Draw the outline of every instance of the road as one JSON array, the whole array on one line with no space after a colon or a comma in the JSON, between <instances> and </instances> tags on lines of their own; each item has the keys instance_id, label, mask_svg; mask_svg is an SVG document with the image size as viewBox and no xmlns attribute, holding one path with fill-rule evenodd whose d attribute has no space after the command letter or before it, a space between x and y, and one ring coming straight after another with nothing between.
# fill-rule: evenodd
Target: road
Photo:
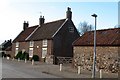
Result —
<instances>
[{"instance_id":1,"label":"road","mask_svg":"<svg viewBox=\"0 0 120 80\"><path fill-rule=\"evenodd\" d=\"M59 67L58 65L54 65L42 63L37 62L33 66L29 60L26 64L24 61L20 61L18 62L17 60L11 61L13 60L2 59L2 77L5 78L13 78L11 79L16 78L91 78L91 71L81 70L81 74L78 75L77 73L77 69L75 69L69 66L64 66L62 67L62 71L59 71ZM108 73L104 73L103 71L103 78L117 78L118 76L118 74ZM96 72L96 78L99 78L99 72ZM0 66L1 68L1 64Z\"/></svg>"},{"instance_id":2,"label":"road","mask_svg":"<svg viewBox=\"0 0 120 80\"><path fill-rule=\"evenodd\" d=\"M35 69L33 65L29 64L22 63L15 61L17 62L13 61L12 61L4 59L2 61L2 78L59 78L53 75L43 73L39 70Z\"/></svg>"}]
</instances>

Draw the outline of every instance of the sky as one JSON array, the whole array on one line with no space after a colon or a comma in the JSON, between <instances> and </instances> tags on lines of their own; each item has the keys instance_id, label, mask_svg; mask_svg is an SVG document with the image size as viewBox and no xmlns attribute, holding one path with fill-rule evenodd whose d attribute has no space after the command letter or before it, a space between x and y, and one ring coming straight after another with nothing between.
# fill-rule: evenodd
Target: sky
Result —
<instances>
[{"instance_id":1,"label":"sky","mask_svg":"<svg viewBox=\"0 0 120 80\"><path fill-rule=\"evenodd\" d=\"M46 0L42 1L38 0L2 0L0 3L0 43L4 41L5 40L14 39L23 29L23 23L24 21L28 21L30 26L38 25L39 23L39 19L40 15L44 16L45 18L45 23L57 20L66 18L66 15L67 7L70 7L72 12L72 19L77 29L78 27L80 22L84 22L85 21L89 23L90 24L94 25L94 19L91 15L95 13L96 14L98 15L97 20L97 29L103 29L114 28L114 26L118 24L118 0L97 0L97 2L94 1L96 0L73 0L75 1L69 0L62 0L58 1L52 0L50 1Z\"/></svg>"}]
</instances>

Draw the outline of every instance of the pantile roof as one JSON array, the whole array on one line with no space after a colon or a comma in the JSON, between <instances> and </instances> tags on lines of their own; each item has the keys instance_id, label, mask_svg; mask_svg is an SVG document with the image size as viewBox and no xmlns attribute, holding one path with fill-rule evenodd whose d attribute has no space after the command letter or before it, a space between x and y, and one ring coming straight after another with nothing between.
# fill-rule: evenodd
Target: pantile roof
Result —
<instances>
[{"instance_id":1,"label":"pantile roof","mask_svg":"<svg viewBox=\"0 0 120 80\"><path fill-rule=\"evenodd\" d=\"M13 41L14 42L24 42L27 37L39 26L37 25L35 26L29 27L22 31Z\"/></svg>"},{"instance_id":2,"label":"pantile roof","mask_svg":"<svg viewBox=\"0 0 120 80\"><path fill-rule=\"evenodd\" d=\"M120 46L120 28L114 28L112 29L97 30L96 32L96 45L99 46ZM94 31L88 31L90 32L86 32L83 36L80 37L75 41L73 43L74 46L93 46L94 44Z\"/></svg>"},{"instance_id":3,"label":"pantile roof","mask_svg":"<svg viewBox=\"0 0 120 80\"><path fill-rule=\"evenodd\" d=\"M63 19L55 21L42 24L31 36L26 40L28 41L34 41L44 39L51 39L54 34L61 28L64 23L66 19Z\"/></svg>"}]
</instances>

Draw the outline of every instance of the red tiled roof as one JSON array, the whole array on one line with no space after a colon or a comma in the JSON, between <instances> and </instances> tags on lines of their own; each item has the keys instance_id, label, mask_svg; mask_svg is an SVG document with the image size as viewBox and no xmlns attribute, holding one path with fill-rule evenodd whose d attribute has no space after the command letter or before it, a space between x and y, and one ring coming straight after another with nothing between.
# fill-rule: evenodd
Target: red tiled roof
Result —
<instances>
[{"instance_id":1,"label":"red tiled roof","mask_svg":"<svg viewBox=\"0 0 120 80\"><path fill-rule=\"evenodd\" d=\"M41 24L43 25L39 27L27 40L29 41L33 40L32 41L44 39L51 39L52 37L56 32L62 25L65 21L67 19L62 19L60 20L59 20L47 23Z\"/></svg>"},{"instance_id":2,"label":"red tiled roof","mask_svg":"<svg viewBox=\"0 0 120 80\"><path fill-rule=\"evenodd\" d=\"M112 29L98 30L96 32L96 45L99 46L120 46L120 28L116 28ZM80 37L75 41L73 43L74 46L93 46L94 44L94 32L92 31L88 32L87 32L82 36Z\"/></svg>"},{"instance_id":3,"label":"red tiled roof","mask_svg":"<svg viewBox=\"0 0 120 80\"><path fill-rule=\"evenodd\" d=\"M27 37L39 26L37 24L36 26L30 27L29 27L20 33L13 41L13 43L16 42L24 42Z\"/></svg>"}]
</instances>

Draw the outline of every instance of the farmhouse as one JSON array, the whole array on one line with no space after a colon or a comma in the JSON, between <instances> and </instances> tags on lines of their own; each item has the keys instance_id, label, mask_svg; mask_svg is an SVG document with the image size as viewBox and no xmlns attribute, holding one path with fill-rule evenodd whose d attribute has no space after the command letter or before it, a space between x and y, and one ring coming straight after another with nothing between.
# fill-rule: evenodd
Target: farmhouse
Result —
<instances>
[{"instance_id":1,"label":"farmhouse","mask_svg":"<svg viewBox=\"0 0 120 80\"><path fill-rule=\"evenodd\" d=\"M40 16L39 21L39 25L37 25L29 27L29 23L28 22L24 22L23 25L23 31L13 40L12 47L12 57L13 57L20 51L27 51L25 52L29 53L29 57L33 57L33 55L38 55L40 59L40 61L44 61L42 60L46 59L45 63L46 62L54 64L57 64L58 62L57 56L58 57L73 57L73 49L72 45L73 41L75 41L79 36L79 34L72 20L72 13L71 8L68 7L66 14L66 18L46 23L45 24L45 20L44 16Z\"/></svg>"}]
</instances>

